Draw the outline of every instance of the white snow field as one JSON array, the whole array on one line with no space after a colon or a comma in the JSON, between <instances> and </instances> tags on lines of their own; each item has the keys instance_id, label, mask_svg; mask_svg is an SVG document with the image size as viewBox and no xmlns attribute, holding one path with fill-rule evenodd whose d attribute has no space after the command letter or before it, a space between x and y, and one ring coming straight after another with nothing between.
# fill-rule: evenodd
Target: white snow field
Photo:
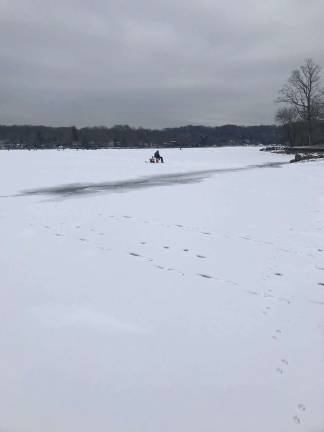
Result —
<instances>
[{"instance_id":1,"label":"white snow field","mask_svg":"<svg viewBox=\"0 0 324 432\"><path fill-rule=\"evenodd\" d=\"M162 150L166 164L146 164L152 150L54 151L0 151L0 268L1 286L0 383L0 432L81 432L98 431L123 432L324 432L324 161L289 165L289 157L262 152L255 148Z\"/></svg>"}]
</instances>

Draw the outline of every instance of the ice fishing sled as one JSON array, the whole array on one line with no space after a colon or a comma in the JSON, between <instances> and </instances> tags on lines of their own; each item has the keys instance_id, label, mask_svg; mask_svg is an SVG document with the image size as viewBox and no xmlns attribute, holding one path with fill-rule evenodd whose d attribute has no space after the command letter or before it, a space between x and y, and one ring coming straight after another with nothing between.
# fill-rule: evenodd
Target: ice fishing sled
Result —
<instances>
[{"instance_id":1,"label":"ice fishing sled","mask_svg":"<svg viewBox=\"0 0 324 432\"><path fill-rule=\"evenodd\" d=\"M164 163L161 159L157 159L157 158L152 157L147 161L144 162L149 163Z\"/></svg>"}]
</instances>

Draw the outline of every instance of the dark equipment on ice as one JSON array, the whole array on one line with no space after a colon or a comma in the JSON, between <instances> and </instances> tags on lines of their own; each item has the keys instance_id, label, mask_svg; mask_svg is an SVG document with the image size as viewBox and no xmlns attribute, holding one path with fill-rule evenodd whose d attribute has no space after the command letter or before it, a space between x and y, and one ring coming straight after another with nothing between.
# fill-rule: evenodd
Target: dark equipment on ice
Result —
<instances>
[{"instance_id":1,"label":"dark equipment on ice","mask_svg":"<svg viewBox=\"0 0 324 432\"><path fill-rule=\"evenodd\" d=\"M155 155L150 158L150 163L160 163L158 162L164 163L164 159L163 158L160 154L158 150L153 154Z\"/></svg>"}]
</instances>

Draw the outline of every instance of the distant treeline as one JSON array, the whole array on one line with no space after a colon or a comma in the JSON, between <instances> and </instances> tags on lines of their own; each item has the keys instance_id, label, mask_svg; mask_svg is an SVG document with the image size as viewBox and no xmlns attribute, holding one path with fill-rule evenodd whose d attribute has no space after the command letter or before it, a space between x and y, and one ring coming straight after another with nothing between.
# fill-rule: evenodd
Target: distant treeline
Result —
<instances>
[{"instance_id":1,"label":"distant treeline","mask_svg":"<svg viewBox=\"0 0 324 432\"><path fill-rule=\"evenodd\" d=\"M270 144L277 143L281 135L281 128L273 125L247 126L226 125L218 127L189 126L174 128L158 129L133 128L126 125L118 125L110 128L106 127L87 127L78 129L74 126L68 127L24 126L0 126L0 147L5 148L82 148L88 149L114 147L130 147L134 148L149 147L199 147L216 146Z\"/></svg>"},{"instance_id":2,"label":"distant treeline","mask_svg":"<svg viewBox=\"0 0 324 432\"><path fill-rule=\"evenodd\" d=\"M308 134L307 128L304 121L286 121L286 119L282 120L283 119L279 117L286 111L282 110L278 112L277 117L278 123L282 122L280 139L278 143L282 143L288 147L309 146L321 144L322 146L324 143L324 122L318 120L312 122L311 138Z\"/></svg>"}]
</instances>

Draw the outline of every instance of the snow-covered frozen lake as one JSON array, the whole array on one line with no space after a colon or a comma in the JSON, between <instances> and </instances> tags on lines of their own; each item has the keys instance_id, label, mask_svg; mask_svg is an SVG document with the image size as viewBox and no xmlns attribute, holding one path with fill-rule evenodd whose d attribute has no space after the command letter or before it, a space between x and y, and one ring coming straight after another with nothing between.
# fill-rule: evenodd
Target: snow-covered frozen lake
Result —
<instances>
[{"instance_id":1,"label":"snow-covered frozen lake","mask_svg":"<svg viewBox=\"0 0 324 432\"><path fill-rule=\"evenodd\" d=\"M167 163L154 165L145 163L151 150L57 151L0 151L0 276L1 280L0 379L0 432L84 432L104 430L114 432L323 432L324 425L324 161L289 165L289 157L262 152L255 148L161 150Z\"/></svg>"}]
</instances>

